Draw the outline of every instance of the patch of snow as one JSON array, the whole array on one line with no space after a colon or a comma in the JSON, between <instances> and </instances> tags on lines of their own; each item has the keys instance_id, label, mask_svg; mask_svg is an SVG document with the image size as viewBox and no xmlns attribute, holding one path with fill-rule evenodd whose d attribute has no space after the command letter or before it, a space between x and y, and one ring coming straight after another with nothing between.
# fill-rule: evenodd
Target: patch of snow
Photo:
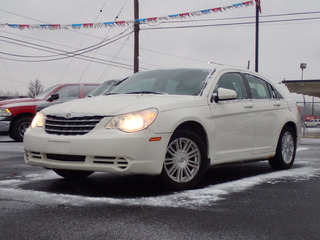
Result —
<instances>
[{"instance_id":1,"label":"patch of snow","mask_svg":"<svg viewBox=\"0 0 320 240\"><path fill-rule=\"evenodd\" d=\"M169 195L152 197L132 198L124 198L94 197L78 196L67 194L50 193L39 191L19 189L19 185L35 181L52 179L57 177L52 173L44 174L28 175L26 180L8 180L0 181L0 199L5 197L5 199L18 199L21 201L25 201L43 205L57 204L61 204L73 206L81 206L89 204L104 204L117 205L140 206L171 207L196 208L210 205L227 198L229 194L241 192L258 185L265 183L275 184L280 181L300 181L320 176L320 170L310 167L304 167L302 168L298 168L274 172L246 178L235 181L212 185L202 189L190 190L177 192Z\"/></svg>"}]
</instances>

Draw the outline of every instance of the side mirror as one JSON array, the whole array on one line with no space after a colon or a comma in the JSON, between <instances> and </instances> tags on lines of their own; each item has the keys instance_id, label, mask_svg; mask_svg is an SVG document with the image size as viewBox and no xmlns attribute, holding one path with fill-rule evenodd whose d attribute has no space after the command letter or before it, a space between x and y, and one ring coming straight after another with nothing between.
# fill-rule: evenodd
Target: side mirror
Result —
<instances>
[{"instance_id":1,"label":"side mirror","mask_svg":"<svg viewBox=\"0 0 320 240\"><path fill-rule=\"evenodd\" d=\"M212 97L212 101L213 99L217 104L220 101L233 100L237 99L237 92L233 90L229 89L222 88L218 88L218 89L217 93L214 93Z\"/></svg>"},{"instance_id":2,"label":"side mirror","mask_svg":"<svg viewBox=\"0 0 320 240\"><path fill-rule=\"evenodd\" d=\"M59 98L59 94L57 93L55 93L51 95L47 100L47 101L51 102L55 100L58 100Z\"/></svg>"}]
</instances>

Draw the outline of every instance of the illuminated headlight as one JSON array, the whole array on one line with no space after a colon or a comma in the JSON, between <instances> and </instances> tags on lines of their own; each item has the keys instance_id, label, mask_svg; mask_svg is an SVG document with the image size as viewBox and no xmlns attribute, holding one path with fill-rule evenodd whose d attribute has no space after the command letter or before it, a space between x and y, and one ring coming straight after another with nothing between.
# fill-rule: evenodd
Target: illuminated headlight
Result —
<instances>
[{"instance_id":1,"label":"illuminated headlight","mask_svg":"<svg viewBox=\"0 0 320 240\"><path fill-rule=\"evenodd\" d=\"M130 132L135 132L143 130L147 128L153 123L156 118L157 114L157 110L155 109L147 109L149 110L145 110L137 112L113 117L109 123L106 126L107 129L118 129L122 131L132 133Z\"/></svg>"},{"instance_id":2,"label":"illuminated headlight","mask_svg":"<svg viewBox=\"0 0 320 240\"><path fill-rule=\"evenodd\" d=\"M11 116L12 115L9 109L5 108L0 108L0 116Z\"/></svg>"},{"instance_id":3,"label":"illuminated headlight","mask_svg":"<svg viewBox=\"0 0 320 240\"><path fill-rule=\"evenodd\" d=\"M31 128L39 127L43 127L44 125L45 116L40 112L38 112L34 118L31 124Z\"/></svg>"}]
</instances>

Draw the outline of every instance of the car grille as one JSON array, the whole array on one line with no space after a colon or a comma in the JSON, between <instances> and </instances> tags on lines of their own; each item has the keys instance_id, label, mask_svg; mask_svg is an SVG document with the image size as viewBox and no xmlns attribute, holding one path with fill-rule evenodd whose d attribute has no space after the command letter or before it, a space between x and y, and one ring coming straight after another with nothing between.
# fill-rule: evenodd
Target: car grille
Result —
<instances>
[{"instance_id":1,"label":"car grille","mask_svg":"<svg viewBox=\"0 0 320 240\"><path fill-rule=\"evenodd\" d=\"M63 135L83 135L91 131L101 120L104 116L92 116L78 117L68 118L55 116L51 115L47 115L46 117L45 126L45 130L48 134Z\"/></svg>"}]
</instances>

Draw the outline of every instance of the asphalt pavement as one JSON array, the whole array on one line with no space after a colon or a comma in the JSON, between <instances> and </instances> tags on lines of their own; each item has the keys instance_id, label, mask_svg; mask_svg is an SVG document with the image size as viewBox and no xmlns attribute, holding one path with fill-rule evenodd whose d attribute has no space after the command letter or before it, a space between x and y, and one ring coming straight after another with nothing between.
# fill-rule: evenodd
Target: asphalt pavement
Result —
<instances>
[{"instance_id":1,"label":"asphalt pavement","mask_svg":"<svg viewBox=\"0 0 320 240\"><path fill-rule=\"evenodd\" d=\"M97 240L114 239L261 239L303 239L318 240L320 235L320 138L304 138L298 150L295 164L291 169L283 171L273 171L266 162L240 164L212 169L208 171L202 184L195 190L173 192L166 189L156 177L140 176L120 176L102 173L95 173L87 179L79 182L69 182L49 170L29 166L23 162L23 144L11 141L8 137L0 136L0 240L27 239L93 239Z\"/></svg>"}]
</instances>

